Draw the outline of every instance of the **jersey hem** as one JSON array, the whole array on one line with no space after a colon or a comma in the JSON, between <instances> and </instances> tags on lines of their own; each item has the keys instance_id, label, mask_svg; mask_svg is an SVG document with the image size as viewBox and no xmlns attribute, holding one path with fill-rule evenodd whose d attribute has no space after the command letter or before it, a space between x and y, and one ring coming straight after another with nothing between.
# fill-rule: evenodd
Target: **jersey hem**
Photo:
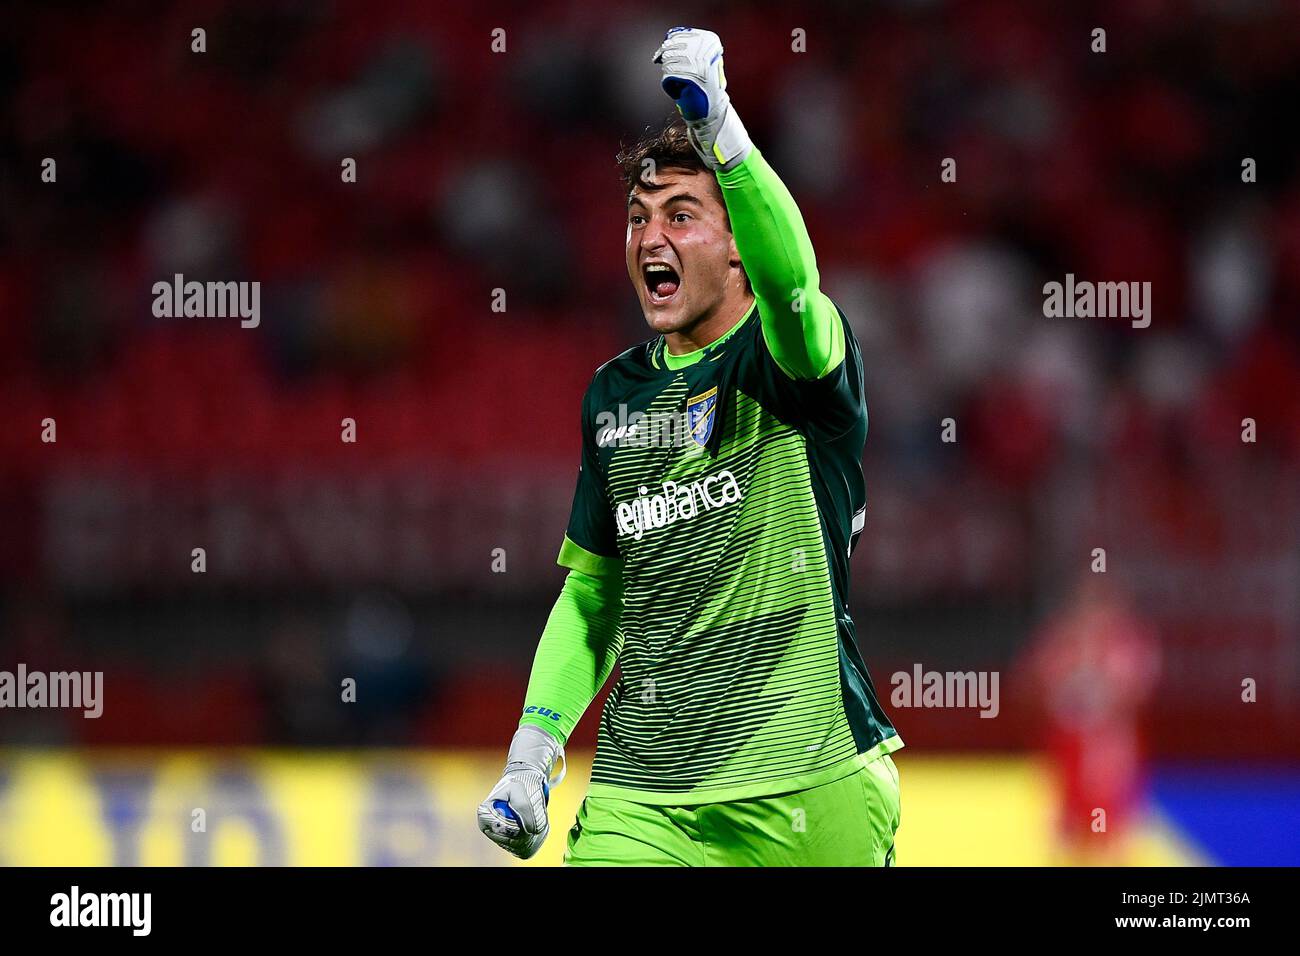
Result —
<instances>
[{"instance_id":1,"label":"jersey hem","mask_svg":"<svg viewBox=\"0 0 1300 956\"><path fill-rule=\"evenodd\" d=\"M894 734L865 751L848 758L822 770L792 777L773 778L737 787L725 787L682 792L664 792L626 788L610 784L592 783L588 789L588 795L637 803L667 806L688 806L710 803L723 803L762 797L768 797L806 790L832 783L861 769L880 757L897 751L905 746L901 736Z\"/></svg>"}]
</instances>

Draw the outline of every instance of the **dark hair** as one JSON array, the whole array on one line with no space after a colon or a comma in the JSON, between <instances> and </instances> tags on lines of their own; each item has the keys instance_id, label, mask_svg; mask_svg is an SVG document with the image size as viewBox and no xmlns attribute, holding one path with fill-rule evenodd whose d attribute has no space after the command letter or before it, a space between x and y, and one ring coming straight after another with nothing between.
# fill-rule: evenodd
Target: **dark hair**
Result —
<instances>
[{"instance_id":1,"label":"dark hair","mask_svg":"<svg viewBox=\"0 0 1300 956\"><path fill-rule=\"evenodd\" d=\"M633 144L621 146L616 158L628 196L638 187L648 191L656 191L666 186L647 181L644 177L647 172L663 169L710 173L708 177L723 208L724 220L730 232L731 227L721 189L689 139L686 125L680 115L672 115L658 131L649 126ZM752 286L742 264L741 269L746 291L752 294Z\"/></svg>"}]
</instances>

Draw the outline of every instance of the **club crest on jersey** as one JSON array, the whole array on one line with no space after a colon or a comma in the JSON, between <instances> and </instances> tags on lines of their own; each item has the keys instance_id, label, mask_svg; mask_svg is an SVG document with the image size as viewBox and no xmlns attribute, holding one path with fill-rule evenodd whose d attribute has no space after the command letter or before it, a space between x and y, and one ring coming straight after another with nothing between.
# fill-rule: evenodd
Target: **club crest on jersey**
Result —
<instances>
[{"instance_id":1,"label":"club crest on jersey","mask_svg":"<svg viewBox=\"0 0 1300 956\"><path fill-rule=\"evenodd\" d=\"M689 398L686 405L688 425L692 439L702 447L706 446L712 433L716 417L717 397L717 386L700 395Z\"/></svg>"}]
</instances>

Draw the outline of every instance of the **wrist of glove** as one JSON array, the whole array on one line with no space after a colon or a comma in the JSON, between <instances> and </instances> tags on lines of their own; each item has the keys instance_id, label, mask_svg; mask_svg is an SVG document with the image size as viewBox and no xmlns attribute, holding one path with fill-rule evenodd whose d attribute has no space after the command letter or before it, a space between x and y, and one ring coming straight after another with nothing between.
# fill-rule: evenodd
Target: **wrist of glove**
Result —
<instances>
[{"instance_id":1,"label":"wrist of glove","mask_svg":"<svg viewBox=\"0 0 1300 956\"><path fill-rule=\"evenodd\" d=\"M753 144L726 92L726 80L723 65L723 48L719 37L710 31L676 26L668 32L652 60L662 68L661 86L674 101L687 126L690 141L707 167L712 170L730 170L745 160Z\"/></svg>"},{"instance_id":2,"label":"wrist of glove","mask_svg":"<svg viewBox=\"0 0 1300 956\"><path fill-rule=\"evenodd\" d=\"M728 103L720 122L715 125L687 122L688 134L692 144L707 166L714 171L729 171L742 163L752 148L752 141L734 108Z\"/></svg>"},{"instance_id":3,"label":"wrist of glove","mask_svg":"<svg viewBox=\"0 0 1300 956\"><path fill-rule=\"evenodd\" d=\"M511 743L503 776L477 809L479 828L490 840L521 859L531 858L543 844L549 832L547 809L550 789L561 782L567 770L562 745L550 734L536 726L524 726L517 730ZM557 763L562 764L559 776L552 780L551 775Z\"/></svg>"}]
</instances>

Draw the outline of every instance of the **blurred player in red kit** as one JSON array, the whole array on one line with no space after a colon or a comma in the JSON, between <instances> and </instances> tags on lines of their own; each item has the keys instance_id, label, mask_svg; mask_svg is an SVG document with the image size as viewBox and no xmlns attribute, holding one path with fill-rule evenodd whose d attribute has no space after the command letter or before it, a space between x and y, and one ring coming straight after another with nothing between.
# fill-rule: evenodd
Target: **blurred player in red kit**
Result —
<instances>
[{"instance_id":1,"label":"blurred player in red kit","mask_svg":"<svg viewBox=\"0 0 1300 956\"><path fill-rule=\"evenodd\" d=\"M1058 788L1058 854L1066 864L1120 864L1126 862L1132 826L1140 811L1144 788L1139 716L1158 683L1161 656L1157 636L1105 574L1085 573L1071 601L1045 623L1036 640L1028 662L1047 714L1047 744L1055 769Z\"/></svg>"}]
</instances>

